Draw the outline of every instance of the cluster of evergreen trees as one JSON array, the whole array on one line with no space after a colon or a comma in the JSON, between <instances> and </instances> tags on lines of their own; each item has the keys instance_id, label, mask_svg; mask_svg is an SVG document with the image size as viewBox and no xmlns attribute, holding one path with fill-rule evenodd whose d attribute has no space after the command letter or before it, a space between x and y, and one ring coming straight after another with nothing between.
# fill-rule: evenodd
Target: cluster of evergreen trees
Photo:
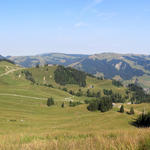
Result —
<instances>
[{"instance_id":1,"label":"cluster of evergreen trees","mask_svg":"<svg viewBox=\"0 0 150 150\"><path fill-rule=\"evenodd\" d=\"M131 107L129 112L126 113L130 115L131 115L135 114L134 109L135 108ZM118 112L122 113L126 112L124 110L124 106L122 105L121 104L120 111Z\"/></svg>"},{"instance_id":2,"label":"cluster of evergreen trees","mask_svg":"<svg viewBox=\"0 0 150 150\"><path fill-rule=\"evenodd\" d=\"M27 70L23 70L22 73L25 74L25 78L28 80L29 80L33 83L35 83L35 81L32 75L32 73L31 73Z\"/></svg>"},{"instance_id":3,"label":"cluster of evergreen trees","mask_svg":"<svg viewBox=\"0 0 150 150\"><path fill-rule=\"evenodd\" d=\"M113 91L111 90L103 89L103 91L104 95L112 97L111 98L112 102L116 103L120 103L118 102L123 103L125 102L125 98L121 97L123 96L118 93L113 93Z\"/></svg>"},{"instance_id":4,"label":"cluster of evergreen trees","mask_svg":"<svg viewBox=\"0 0 150 150\"><path fill-rule=\"evenodd\" d=\"M79 97L82 96L93 97L97 98L101 97L101 92L100 91L96 92L92 91L94 92L92 92L88 89L86 93L82 93L84 92L80 89L76 92L72 91L74 90L69 90L69 94L74 95ZM67 91L68 91L66 88L62 90Z\"/></svg>"},{"instance_id":5,"label":"cluster of evergreen trees","mask_svg":"<svg viewBox=\"0 0 150 150\"><path fill-rule=\"evenodd\" d=\"M111 89L110 90L104 89L103 90L104 95L110 96L111 94L112 96L112 92L113 93Z\"/></svg>"},{"instance_id":6,"label":"cluster of evergreen trees","mask_svg":"<svg viewBox=\"0 0 150 150\"><path fill-rule=\"evenodd\" d=\"M112 80L112 83L114 86L121 87L123 86L121 82L120 81Z\"/></svg>"},{"instance_id":7,"label":"cluster of evergreen trees","mask_svg":"<svg viewBox=\"0 0 150 150\"><path fill-rule=\"evenodd\" d=\"M110 97L105 96L105 97L100 98L96 100L94 100L90 102L87 108L89 111L96 111L98 110L102 112L110 111L108 110L112 109L112 105L113 107L112 102L112 101Z\"/></svg>"},{"instance_id":8,"label":"cluster of evergreen trees","mask_svg":"<svg viewBox=\"0 0 150 150\"><path fill-rule=\"evenodd\" d=\"M86 93L86 96L89 97L93 97L100 98L101 96L101 92L100 91L96 92L92 91L94 92L92 92L88 89Z\"/></svg>"},{"instance_id":9,"label":"cluster of evergreen trees","mask_svg":"<svg viewBox=\"0 0 150 150\"><path fill-rule=\"evenodd\" d=\"M135 84L130 84L129 83L128 88L127 94L132 93L131 102L133 103L137 103L138 104L144 102L150 102L150 95L145 93L145 92L142 87L139 86Z\"/></svg>"},{"instance_id":10,"label":"cluster of evergreen trees","mask_svg":"<svg viewBox=\"0 0 150 150\"><path fill-rule=\"evenodd\" d=\"M78 84L80 86L85 87L86 85L86 74L84 72L80 71L77 70L70 67L66 68L62 66L58 66L54 73L54 76L55 82L61 85L72 84Z\"/></svg>"},{"instance_id":11,"label":"cluster of evergreen trees","mask_svg":"<svg viewBox=\"0 0 150 150\"><path fill-rule=\"evenodd\" d=\"M83 94L83 93L81 89L80 89L76 92L75 92L72 90L67 91L70 93L68 94L74 95L79 97L84 95ZM65 90L64 89L64 91L65 91Z\"/></svg>"}]
</instances>

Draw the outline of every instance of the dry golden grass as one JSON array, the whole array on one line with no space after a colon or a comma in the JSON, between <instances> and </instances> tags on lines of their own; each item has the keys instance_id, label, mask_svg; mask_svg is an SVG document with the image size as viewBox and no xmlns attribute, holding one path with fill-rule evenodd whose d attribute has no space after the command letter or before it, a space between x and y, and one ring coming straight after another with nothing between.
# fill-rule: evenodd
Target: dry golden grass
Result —
<instances>
[{"instance_id":1,"label":"dry golden grass","mask_svg":"<svg viewBox=\"0 0 150 150\"><path fill-rule=\"evenodd\" d=\"M85 134L76 133L70 132L72 133L68 133L62 132L62 133L55 131L56 132L50 134L36 135L25 134L17 135L10 135L0 136L0 149L5 150L143 150L148 150L150 145L145 145L145 139L150 139L150 129L135 129L133 130L124 130L106 131L91 133L90 132Z\"/></svg>"}]
</instances>

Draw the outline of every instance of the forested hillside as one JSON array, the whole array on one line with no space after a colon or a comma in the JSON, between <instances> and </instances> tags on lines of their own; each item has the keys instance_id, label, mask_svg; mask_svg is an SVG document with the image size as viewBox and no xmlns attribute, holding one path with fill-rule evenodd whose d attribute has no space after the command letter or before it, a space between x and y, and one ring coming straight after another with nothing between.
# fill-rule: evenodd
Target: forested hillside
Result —
<instances>
[{"instance_id":1,"label":"forested hillside","mask_svg":"<svg viewBox=\"0 0 150 150\"><path fill-rule=\"evenodd\" d=\"M150 56L148 55L144 55L124 54L106 53L91 55L75 55L67 54L53 53L49 53L51 54L46 54L33 56L9 57L11 56L7 57L9 59L15 62L15 63L25 67L29 67L36 66L37 64L41 65L50 64L50 65L55 64L66 66L70 66L77 69L94 75L98 77L102 77L102 76L109 79L114 79L124 81L123 83L126 84L137 82L143 87L148 89L147 90L149 91L150 85Z\"/></svg>"}]
</instances>

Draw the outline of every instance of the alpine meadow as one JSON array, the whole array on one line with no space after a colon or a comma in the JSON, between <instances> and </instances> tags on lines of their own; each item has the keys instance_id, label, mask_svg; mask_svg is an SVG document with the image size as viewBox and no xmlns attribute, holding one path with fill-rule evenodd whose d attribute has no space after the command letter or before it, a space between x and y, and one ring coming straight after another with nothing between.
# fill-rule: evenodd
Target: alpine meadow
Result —
<instances>
[{"instance_id":1,"label":"alpine meadow","mask_svg":"<svg viewBox=\"0 0 150 150\"><path fill-rule=\"evenodd\" d=\"M6 0L0 2L0 150L150 150L150 44L149 40L150 34L150 1L146 0L127 0L123 1L117 0L57 0L53 1L45 0Z\"/></svg>"}]
</instances>

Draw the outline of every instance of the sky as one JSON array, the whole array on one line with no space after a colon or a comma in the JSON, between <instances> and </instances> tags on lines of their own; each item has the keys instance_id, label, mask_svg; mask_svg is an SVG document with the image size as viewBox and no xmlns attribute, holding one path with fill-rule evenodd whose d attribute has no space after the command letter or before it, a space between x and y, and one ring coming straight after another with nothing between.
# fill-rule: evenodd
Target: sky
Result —
<instances>
[{"instance_id":1,"label":"sky","mask_svg":"<svg viewBox=\"0 0 150 150\"><path fill-rule=\"evenodd\" d=\"M150 0L0 0L0 54L5 56L10 55L14 56L25 55L31 55L56 52L60 53L79 54L92 54L106 52L128 53L145 54L150 54Z\"/></svg>"}]
</instances>

